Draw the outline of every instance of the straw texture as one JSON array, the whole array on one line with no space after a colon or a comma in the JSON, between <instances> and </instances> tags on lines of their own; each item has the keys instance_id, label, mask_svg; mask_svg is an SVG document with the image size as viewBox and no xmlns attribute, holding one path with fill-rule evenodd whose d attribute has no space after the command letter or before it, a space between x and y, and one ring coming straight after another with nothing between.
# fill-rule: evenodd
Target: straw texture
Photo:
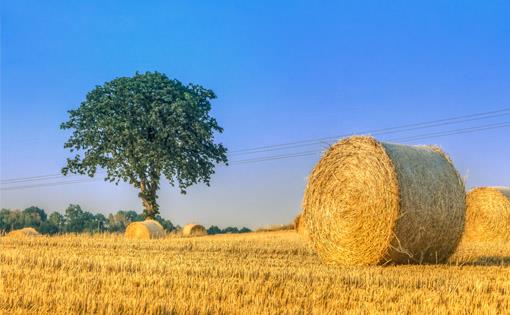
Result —
<instances>
[{"instance_id":1,"label":"straw texture","mask_svg":"<svg viewBox=\"0 0 510 315\"><path fill-rule=\"evenodd\" d=\"M329 149L315 167L311 174L305 191L303 203L303 219L307 234L318 253L325 261L345 265L370 265L392 263L433 263L446 261L457 246L463 230L465 211L465 190L461 179L448 157L438 147L411 146L382 143L369 136L354 136L340 141Z\"/></svg>"},{"instance_id":2,"label":"straw texture","mask_svg":"<svg viewBox=\"0 0 510 315\"><path fill-rule=\"evenodd\" d=\"M31 237L36 236L40 236L41 234L31 227L27 227L18 230L14 230L8 233L7 236L7 237L18 238Z\"/></svg>"},{"instance_id":3,"label":"straw texture","mask_svg":"<svg viewBox=\"0 0 510 315\"><path fill-rule=\"evenodd\" d=\"M194 236L202 236L207 235L207 231L203 226L198 224L194 224L190 223L185 226L184 227L182 231L182 235L185 236L189 237Z\"/></svg>"},{"instance_id":4,"label":"straw texture","mask_svg":"<svg viewBox=\"0 0 510 315\"><path fill-rule=\"evenodd\" d=\"M480 187L472 190L468 193L467 198L466 220L464 233L462 242L480 241L496 241L503 242L510 241L510 187Z\"/></svg>"},{"instance_id":5,"label":"straw texture","mask_svg":"<svg viewBox=\"0 0 510 315\"><path fill-rule=\"evenodd\" d=\"M154 220L146 220L139 222L134 222L130 223L126 229L125 233L125 237L129 239L140 239L144 240L161 238L165 236L165 232L163 228L160 223Z\"/></svg>"}]
</instances>

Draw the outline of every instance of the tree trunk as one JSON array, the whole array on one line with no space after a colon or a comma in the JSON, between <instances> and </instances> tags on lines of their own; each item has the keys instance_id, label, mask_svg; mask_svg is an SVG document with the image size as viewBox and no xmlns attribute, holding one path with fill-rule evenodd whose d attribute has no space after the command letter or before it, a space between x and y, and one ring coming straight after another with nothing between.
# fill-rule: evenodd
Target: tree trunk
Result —
<instances>
[{"instance_id":1,"label":"tree trunk","mask_svg":"<svg viewBox=\"0 0 510 315\"><path fill-rule=\"evenodd\" d=\"M155 189L149 189L144 181L140 181L140 191L139 196L142 200L143 205L144 209L144 213L145 219L155 219L155 216L159 213L158 208L158 206L156 202L156 198L157 198Z\"/></svg>"}]
</instances>

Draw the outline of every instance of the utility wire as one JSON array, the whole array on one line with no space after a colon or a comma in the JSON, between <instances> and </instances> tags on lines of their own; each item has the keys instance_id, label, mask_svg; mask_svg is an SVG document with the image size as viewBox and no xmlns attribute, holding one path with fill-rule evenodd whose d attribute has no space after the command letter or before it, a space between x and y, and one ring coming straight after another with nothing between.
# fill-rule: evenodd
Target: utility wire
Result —
<instances>
[{"instance_id":1,"label":"utility wire","mask_svg":"<svg viewBox=\"0 0 510 315\"><path fill-rule=\"evenodd\" d=\"M400 126L375 130L372 135L390 134L420 129L454 124L469 121L498 117L510 114L510 109L503 109L501 110L481 113L450 118L420 123ZM507 127L507 122L503 123L479 126L449 131L443 135L444 131L428 134L404 138L395 139L389 141L397 141L418 140L426 138L443 136L490 129L497 128ZM59 174L50 174L48 175L43 175L8 179L0 181L1 185L40 181L47 181L47 180L81 176L80 174L74 174L66 176ZM231 165L240 164L247 164L255 162L260 162L302 156L306 156L313 155L312 151L301 152L293 153L287 156L287 154L282 155L261 157L257 158L234 161L230 163ZM259 153L272 151L278 149L289 149L303 146L299 145L288 146L296 142L292 142L287 144L274 145L275 147L263 150L259 149L245 154ZM329 144L325 139L334 139L335 141L339 138L333 137L325 137L320 140L306 145ZM276 146L281 146L283 145L287 146L284 148L276 148ZM106 172L99 172L95 174L103 174Z\"/></svg>"},{"instance_id":2,"label":"utility wire","mask_svg":"<svg viewBox=\"0 0 510 315\"><path fill-rule=\"evenodd\" d=\"M429 121L373 130L357 133L358 134L370 134L376 136L378 135L391 134L441 126L456 124L466 122L492 118L510 115L510 107L498 110L484 112ZM334 140L348 136L353 134L345 134L341 135L292 142L263 146L240 150L232 151L229 155L238 155L255 154L281 150L287 150L302 147L319 145L329 141ZM48 174L36 176L23 177L0 180L0 184L10 184L35 181L44 181L52 179L58 179L64 177L62 174ZM66 177L81 176L80 174L75 175L73 174Z\"/></svg>"},{"instance_id":3,"label":"utility wire","mask_svg":"<svg viewBox=\"0 0 510 315\"><path fill-rule=\"evenodd\" d=\"M385 141L394 141L407 142L417 140L448 136L462 134L471 133L488 130L510 127L510 121L508 122L498 123L475 127L458 129L440 132L419 135L412 137L391 139ZM303 152L298 152L291 154L278 155L274 156L269 156L258 158L233 161L230 163L233 165L239 165L263 162L290 158L317 155L321 152L315 151L307 151ZM4 191L33 188L57 186L71 184L93 182L101 180L102 179L94 178L96 179L91 179L68 181L20 186L14 186L2 188L0 190Z\"/></svg>"},{"instance_id":4,"label":"utility wire","mask_svg":"<svg viewBox=\"0 0 510 315\"><path fill-rule=\"evenodd\" d=\"M262 149L268 149L298 145L303 144L314 144L319 143L333 139L337 139L355 134L365 134L380 135L384 134L408 131L439 126L449 124L459 123L468 121L491 118L508 115L510 114L510 108L507 108L499 110L479 113L448 118L404 125L393 127L379 129L369 130L361 132L352 133L320 138L305 140L269 145L255 147L239 150L230 151L232 154L236 153L240 153L258 151Z\"/></svg>"}]
</instances>

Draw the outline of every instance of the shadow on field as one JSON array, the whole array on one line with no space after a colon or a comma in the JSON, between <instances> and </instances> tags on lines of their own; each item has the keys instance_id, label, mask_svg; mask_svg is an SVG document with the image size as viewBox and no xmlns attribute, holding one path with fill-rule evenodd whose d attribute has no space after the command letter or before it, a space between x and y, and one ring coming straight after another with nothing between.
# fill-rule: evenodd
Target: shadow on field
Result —
<instances>
[{"instance_id":1,"label":"shadow on field","mask_svg":"<svg viewBox=\"0 0 510 315\"><path fill-rule=\"evenodd\" d=\"M462 265L477 266L509 266L510 268L510 256L481 256L483 257L478 257L471 260L462 264Z\"/></svg>"}]
</instances>

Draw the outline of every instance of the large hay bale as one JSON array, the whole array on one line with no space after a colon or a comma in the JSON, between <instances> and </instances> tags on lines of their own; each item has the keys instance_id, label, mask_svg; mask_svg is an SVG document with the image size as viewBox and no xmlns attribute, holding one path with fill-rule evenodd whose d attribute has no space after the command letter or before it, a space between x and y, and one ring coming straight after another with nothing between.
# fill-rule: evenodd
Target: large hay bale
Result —
<instances>
[{"instance_id":1,"label":"large hay bale","mask_svg":"<svg viewBox=\"0 0 510 315\"><path fill-rule=\"evenodd\" d=\"M303 204L303 217L308 236L319 255L326 261L346 265L370 265L392 263L429 263L444 262L455 250L462 234L465 214L465 190L461 178L447 156L438 147L400 145L380 142L369 136L354 136L340 141L327 151L312 171L305 192Z\"/></svg>"},{"instance_id":2,"label":"large hay bale","mask_svg":"<svg viewBox=\"0 0 510 315\"><path fill-rule=\"evenodd\" d=\"M41 236L41 234L31 227L27 227L18 230L14 230L8 233L6 237L19 238L32 237L37 236Z\"/></svg>"},{"instance_id":3,"label":"large hay bale","mask_svg":"<svg viewBox=\"0 0 510 315\"><path fill-rule=\"evenodd\" d=\"M184 227L182 231L182 235L185 236L189 237L194 236L202 236L207 235L207 231L202 225L190 223L185 226Z\"/></svg>"},{"instance_id":4,"label":"large hay bale","mask_svg":"<svg viewBox=\"0 0 510 315\"><path fill-rule=\"evenodd\" d=\"M467 195L466 202L466 217L465 228L462 242L481 241L498 241L503 242L510 241L510 187L480 187L471 190Z\"/></svg>"},{"instance_id":5,"label":"large hay bale","mask_svg":"<svg viewBox=\"0 0 510 315\"><path fill-rule=\"evenodd\" d=\"M160 223L154 220L144 220L146 221L134 222L130 223L127 227L125 233L125 237L129 239L142 239L144 240L161 238L165 236L165 232L163 228Z\"/></svg>"}]
</instances>

